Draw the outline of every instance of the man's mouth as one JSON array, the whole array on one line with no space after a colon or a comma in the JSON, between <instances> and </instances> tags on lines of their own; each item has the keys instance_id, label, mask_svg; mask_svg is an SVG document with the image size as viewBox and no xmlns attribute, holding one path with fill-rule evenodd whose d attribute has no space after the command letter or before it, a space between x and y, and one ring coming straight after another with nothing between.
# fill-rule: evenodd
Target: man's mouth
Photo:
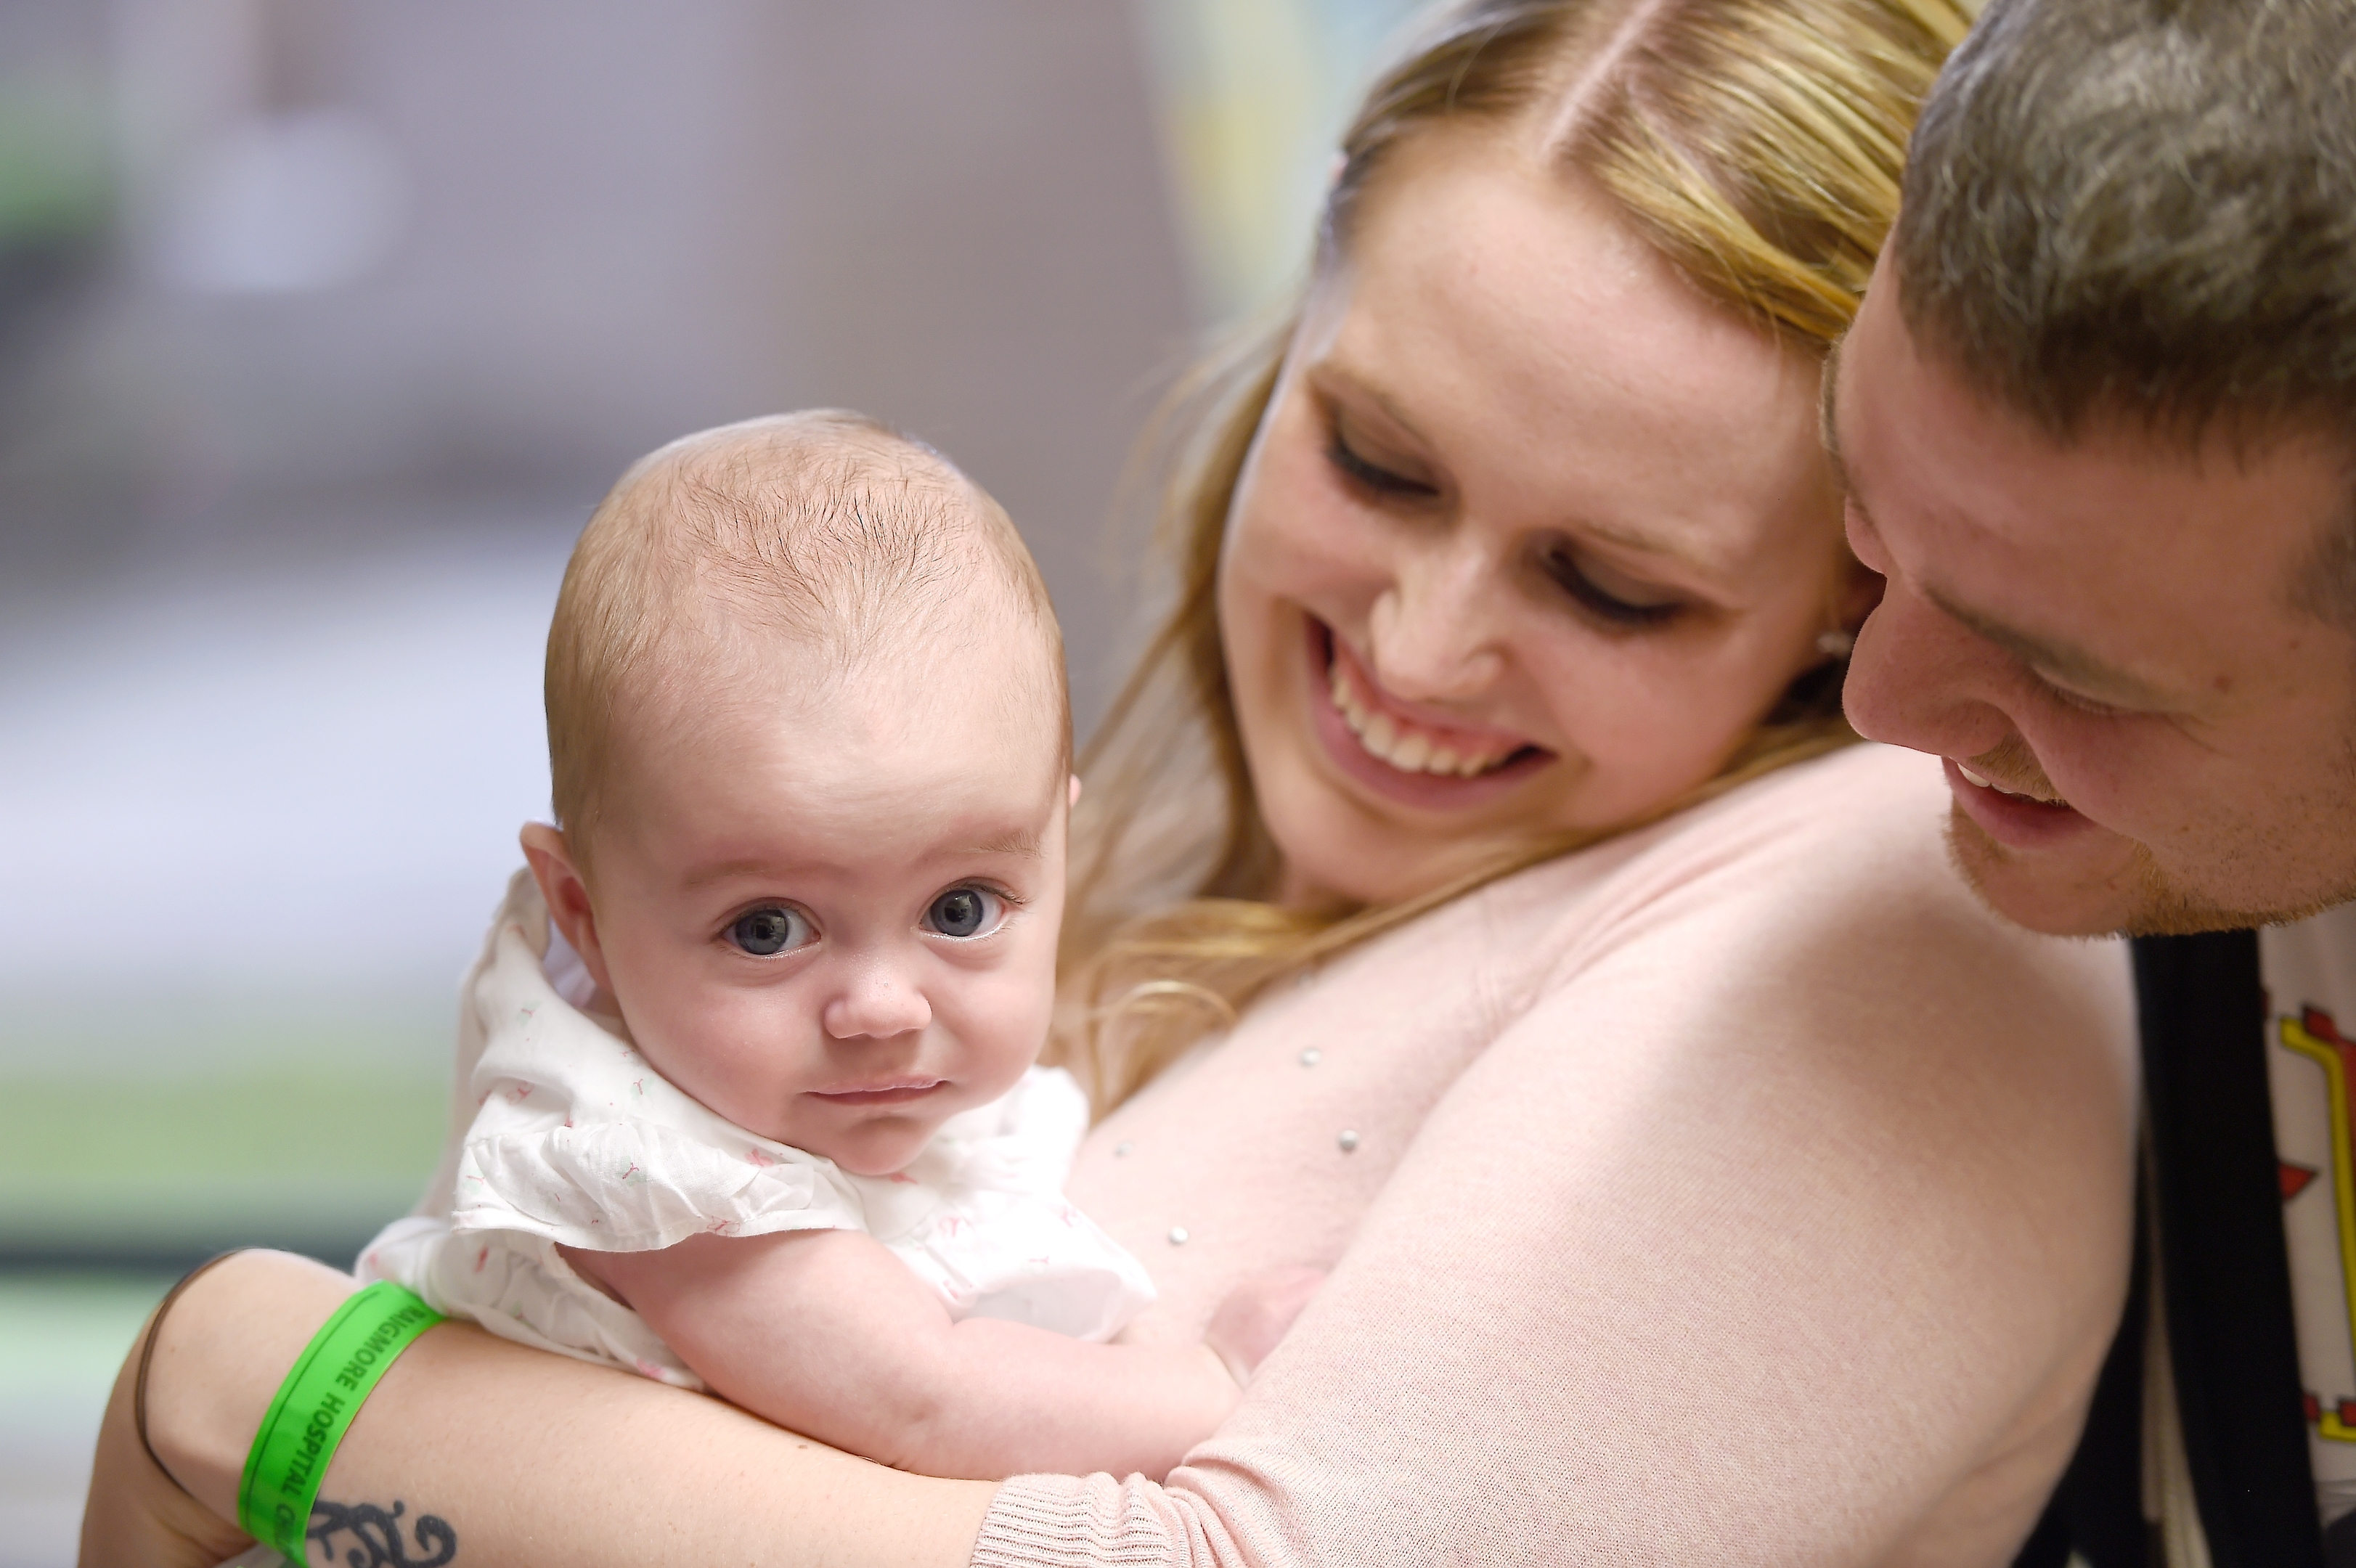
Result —
<instances>
[{"instance_id":1,"label":"man's mouth","mask_svg":"<svg viewBox=\"0 0 2356 1568\"><path fill-rule=\"evenodd\" d=\"M2070 810L2068 802L2058 797L2037 795L2028 791L2011 789L1993 782L1961 763L1954 763L1955 770L1971 784L2014 800Z\"/></svg>"},{"instance_id":2,"label":"man's mouth","mask_svg":"<svg viewBox=\"0 0 2356 1568\"><path fill-rule=\"evenodd\" d=\"M1942 758L1955 804L1966 817L1995 841L2019 850L2048 849L2072 839L2094 827L2094 823L2062 799L2008 788L1950 758Z\"/></svg>"}]
</instances>

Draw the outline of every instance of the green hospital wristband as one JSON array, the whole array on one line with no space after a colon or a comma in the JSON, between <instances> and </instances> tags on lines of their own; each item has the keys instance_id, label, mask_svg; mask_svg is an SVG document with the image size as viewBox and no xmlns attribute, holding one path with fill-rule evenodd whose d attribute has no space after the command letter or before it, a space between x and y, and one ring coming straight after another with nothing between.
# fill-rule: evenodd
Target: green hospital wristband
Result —
<instances>
[{"instance_id":1,"label":"green hospital wristband","mask_svg":"<svg viewBox=\"0 0 2356 1568\"><path fill-rule=\"evenodd\" d=\"M349 1296L316 1333L286 1376L262 1423L245 1467L237 1504L241 1528L298 1563L304 1562L306 1529L321 1480L359 1409L390 1365L421 1333L444 1319L409 1289L380 1280Z\"/></svg>"}]
</instances>

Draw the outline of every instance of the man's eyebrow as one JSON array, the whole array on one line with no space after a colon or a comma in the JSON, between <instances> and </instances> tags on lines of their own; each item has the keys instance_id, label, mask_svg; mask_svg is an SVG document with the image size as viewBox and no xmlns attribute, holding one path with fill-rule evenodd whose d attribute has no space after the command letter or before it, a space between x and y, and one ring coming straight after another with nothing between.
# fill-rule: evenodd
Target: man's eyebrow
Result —
<instances>
[{"instance_id":1,"label":"man's eyebrow","mask_svg":"<svg viewBox=\"0 0 2356 1568\"><path fill-rule=\"evenodd\" d=\"M1925 589L1925 595L1936 607L1982 638L2005 651L2040 675L2052 677L2072 688L2100 699L2115 699L2131 708L2167 709L2177 706L2173 698L2134 675L2119 669L2071 645L2023 633L1957 603L1938 590Z\"/></svg>"}]
</instances>

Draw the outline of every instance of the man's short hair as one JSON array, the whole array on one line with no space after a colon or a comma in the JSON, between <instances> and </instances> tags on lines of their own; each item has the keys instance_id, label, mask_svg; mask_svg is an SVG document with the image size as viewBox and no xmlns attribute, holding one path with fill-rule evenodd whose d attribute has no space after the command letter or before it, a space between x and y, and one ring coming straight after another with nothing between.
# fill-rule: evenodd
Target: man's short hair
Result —
<instances>
[{"instance_id":1,"label":"man's short hair","mask_svg":"<svg viewBox=\"0 0 2356 1568\"><path fill-rule=\"evenodd\" d=\"M2195 433L2219 420L2256 431L2287 417L2348 429L2356 414L2356 6L2344 0L1993 0L1932 91L1913 133L1894 241L1904 316L1919 344L1980 389L2065 437L2094 415L2126 415Z\"/></svg>"}]
</instances>

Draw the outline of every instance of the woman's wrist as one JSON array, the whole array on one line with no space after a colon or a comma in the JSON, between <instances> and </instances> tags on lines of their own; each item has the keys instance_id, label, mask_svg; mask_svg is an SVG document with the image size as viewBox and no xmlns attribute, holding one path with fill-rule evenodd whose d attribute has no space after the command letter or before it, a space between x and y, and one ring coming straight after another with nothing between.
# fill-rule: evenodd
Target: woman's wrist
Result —
<instances>
[{"instance_id":1,"label":"woman's wrist","mask_svg":"<svg viewBox=\"0 0 2356 1568\"><path fill-rule=\"evenodd\" d=\"M280 1381L323 1323L357 1287L351 1277L312 1261L283 1253L257 1252L229 1259L192 1284L156 1326L146 1386L146 1438L173 1479L223 1520L235 1521L238 1489L255 1435Z\"/></svg>"},{"instance_id":2,"label":"woman's wrist","mask_svg":"<svg viewBox=\"0 0 2356 1568\"><path fill-rule=\"evenodd\" d=\"M353 1283L320 1266L280 1254L247 1253L228 1259L194 1280L149 1325L127 1359L105 1412L97 1445L79 1558L84 1568L209 1568L244 1549L249 1541L231 1520L234 1496L252 1433L286 1364ZM147 1441L142 1438L138 1393L145 1368Z\"/></svg>"}]
</instances>

